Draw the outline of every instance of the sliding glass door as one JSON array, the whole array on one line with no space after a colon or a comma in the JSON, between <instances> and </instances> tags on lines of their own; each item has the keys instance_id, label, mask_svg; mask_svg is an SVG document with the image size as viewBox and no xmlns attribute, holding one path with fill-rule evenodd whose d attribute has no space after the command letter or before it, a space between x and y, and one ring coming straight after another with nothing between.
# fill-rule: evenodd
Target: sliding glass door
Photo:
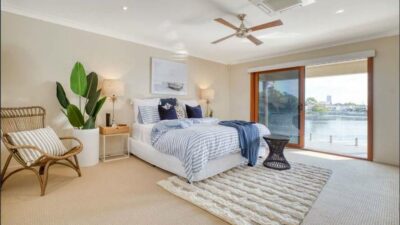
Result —
<instances>
[{"instance_id":1,"label":"sliding glass door","mask_svg":"<svg viewBox=\"0 0 400 225\"><path fill-rule=\"evenodd\" d=\"M305 66L251 73L251 104L250 109L251 120L266 125L273 134L289 136L290 140L288 146L349 157L372 160L373 152L373 82L373 58L342 62L338 62L321 65L308 66L305 77Z\"/></svg>"},{"instance_id":2,"label":"sliding glass door","mask_svg":"<svg viewBox=\"0 0 400 225\"><path fill-rule=\"evenodd\" d=\"M289 145L293 147L303 147L304 127L304 114L303 110L304 102L304 92L302 91L304 86L304 67L295 67L286 69L267 71L253 74L253 88L258 89L253 93L255 100L253 104L256 109L253 113L253 120L266 125L270 129L271 133L288 136L290 137Z\"/></svg>"},{"instance_id":3,"label":"sliding glass door","mask_svg":"<svg viewBox=\"0 0 400 225\"><path fill-rule=\"evenodd\" d=\"M368 62L366 58L361 60L357 60L320 65L306 67L305 90L306 105L305 110L305 143L304 147L307 149L320 151L328 153L337 154L360 158L368 158Z\"/></svg>"}]
</instances>

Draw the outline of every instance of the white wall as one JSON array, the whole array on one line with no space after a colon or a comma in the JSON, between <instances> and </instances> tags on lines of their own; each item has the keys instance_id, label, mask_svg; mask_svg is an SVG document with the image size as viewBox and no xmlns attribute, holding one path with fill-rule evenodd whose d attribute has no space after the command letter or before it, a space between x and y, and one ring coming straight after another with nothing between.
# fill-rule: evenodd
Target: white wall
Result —
<instances>
[{"instance_id":1,"label":"white wall","mask_svg":"<svg viewBox=\"0 0 400 225\"><path fill-rule=\"evenodd\" d=\"M373 160L377 162L399 165L399 36L393 36L384 38L322 49L313 51L250 62L233 65L229 67L230 81L230 97L231 119L242 119L246 120L250 119L250 76L247 71L250 68L264 66L268 66L282 63L343 54L367 50L376 50L376 56L374 60L374 77L373 81L374 85L373 97L374 105L374 134L373 141L374 155Z\"/></svg>"}]
</instances>

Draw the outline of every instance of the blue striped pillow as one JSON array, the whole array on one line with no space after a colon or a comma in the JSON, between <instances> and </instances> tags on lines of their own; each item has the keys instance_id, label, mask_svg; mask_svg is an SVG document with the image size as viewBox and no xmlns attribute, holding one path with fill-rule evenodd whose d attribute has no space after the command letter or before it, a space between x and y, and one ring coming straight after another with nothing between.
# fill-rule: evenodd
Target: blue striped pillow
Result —
<instances>
[{"instance_id":1,"label":"blue striped pillow","mask_svg":"<svg viewBox=\"0 0 400 225\"><path fill-rule=\"evenodd\" d=\"M160 118L158 110L158 106L138 106L139 110L139 121L144 124L147 124L156 123L160 121Z\"/></svg>"}]
</instances>

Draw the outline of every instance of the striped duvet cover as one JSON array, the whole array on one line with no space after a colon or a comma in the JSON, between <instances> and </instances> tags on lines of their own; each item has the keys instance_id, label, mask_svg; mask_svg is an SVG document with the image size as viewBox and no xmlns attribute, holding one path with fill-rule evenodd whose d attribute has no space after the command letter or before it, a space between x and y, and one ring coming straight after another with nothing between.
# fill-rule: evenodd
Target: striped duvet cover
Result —
<instances>
[{"instance_id":1,"label":"striped duvet cover","mask_svg":"<svg viewBox=\"0 0 400 225\"><path fill-rule=\"evenodd\" d=\"M240 151L238 133L235 128L219 125L217 119L214 122L198 120L190 122L186 118L184 126L174 126L168 127L162 126L163 121L160 122L153 127L152 136L153 141L152 142L153 147L159 151L176 157L181 161L188 179L191 182L193 178L193 174L198 173L203 168L204 168L208 161L233 153ZM254 124L258 127L261 141L259 142L265 146L265 142L261 137L271 133L263 124ZM158 127L163 127L162 132L154 132Z\"/></svg>"}]
</instances>

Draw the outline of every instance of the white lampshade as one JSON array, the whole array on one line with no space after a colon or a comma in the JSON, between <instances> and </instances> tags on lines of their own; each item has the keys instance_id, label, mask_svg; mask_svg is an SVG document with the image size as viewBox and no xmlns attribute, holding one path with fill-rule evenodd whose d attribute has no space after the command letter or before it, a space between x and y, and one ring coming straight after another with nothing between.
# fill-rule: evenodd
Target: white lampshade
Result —
<instances>
[{"instance_id":1,"label":"white lampshade","mask_svg":"<svg viewBox=\"0 0 400 225\"><path fill-rule=\"evenodd\" d=\"M122 81L121 80L113 79L105 79L104 81L103 79L102 90L103 94L108 97L112 97L123 96L124 94L124 85Z\"/></svg>"},{"instance_id":2,"label":"white lampshade","mask_svg":"<svg viewBox=\"0 0 400 225\"><path fill-rule=\"evenodd\" d=\"M211 101L209 100L213 100L215 95L215 91L212 89L202 89L201 92L201 99Z\"/></svg>"}]
</instances>

